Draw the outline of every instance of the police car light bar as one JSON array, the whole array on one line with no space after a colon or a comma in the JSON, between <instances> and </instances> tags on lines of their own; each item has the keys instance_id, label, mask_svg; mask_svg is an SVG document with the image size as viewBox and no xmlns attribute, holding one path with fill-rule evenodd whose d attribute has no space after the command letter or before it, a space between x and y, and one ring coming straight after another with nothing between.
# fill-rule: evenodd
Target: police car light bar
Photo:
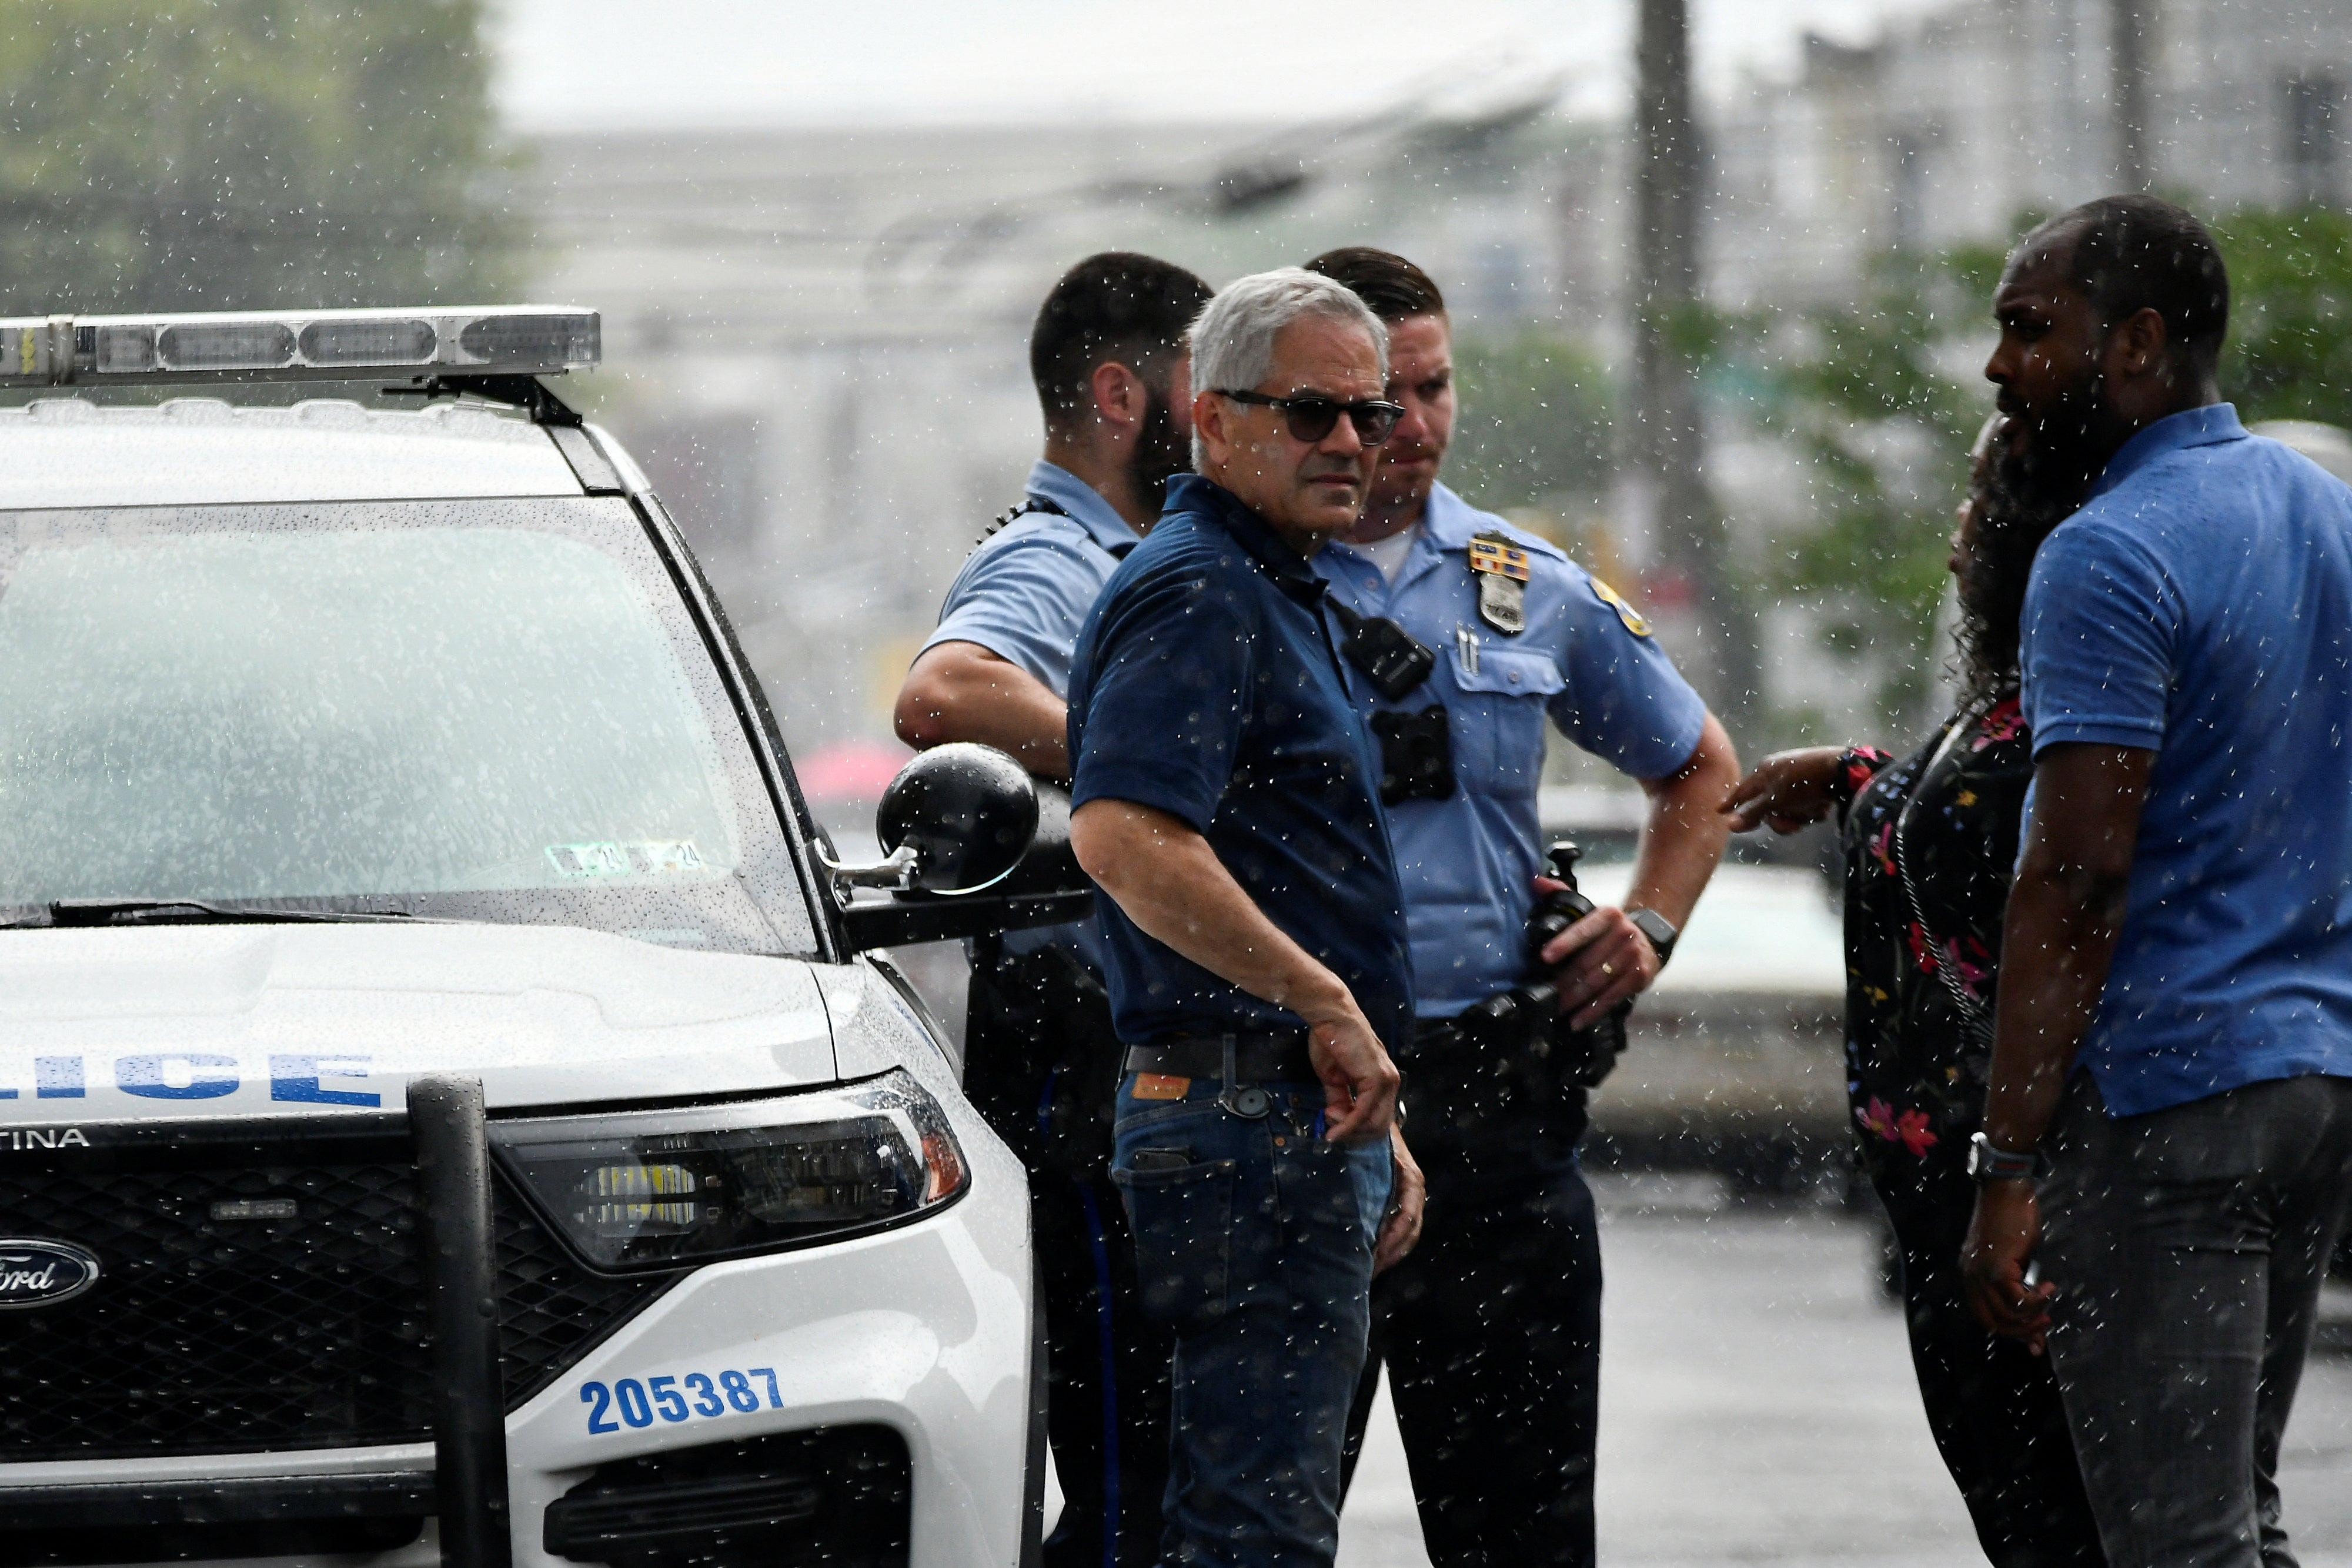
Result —
<instances>
[{"instance_id":1,"label":"police car light bar","mask_svg":"<svg viewBox=\"0 0 2352 1568\"><path fill-rule=\"evenodd\" d=\"M599 314L560 305L467 308L263 311L0 319L0 387L180 381L232 376L241 379L344 380L403 371L416 377L451 374L536 375L593 368L602 358Z\"/></svg>"}]
</instances>

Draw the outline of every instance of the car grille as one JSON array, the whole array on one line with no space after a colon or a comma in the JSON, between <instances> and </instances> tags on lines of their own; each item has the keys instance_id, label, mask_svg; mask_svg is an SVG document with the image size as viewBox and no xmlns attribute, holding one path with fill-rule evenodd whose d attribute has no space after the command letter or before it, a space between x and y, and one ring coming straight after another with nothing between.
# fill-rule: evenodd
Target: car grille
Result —
<instances>
[{"instance_id":1,"label":"car grille","mask_svg":"<svg viewBox=\"0 0 2352 1568\"><path fill-rule=\"evenodd\" d=\"M849 1425L659 1452L606 1463L550 1506L543 1516L542 1546L551 1556L626 1568L902 1568L908 1563L912 1488L909 1453L902 1435L880 1425Z\"/></svg>"},{"instance_id":2,"label":"car grille","mask_svg":"<svg viewBox=\"0 0 2352 1568\"><path fill-rule=\"evenodd\" d=\"M75 1241L100 1256L103 1271L96 1288L47 1310L0 1312L0 1461L211 1453L426 1440L430 1435L431 1345L414 1182L403 1141L281 1143L95 1151L36 1171L0 1171L0 1234ZM502 1361L509 1409L530 1398L678 1277L601 1277L578 1265L501 1179L495 1191ZM267 1214L292 1199L292 1218L215 1218L225 1204Z\"/></svg>"}]
</instances>

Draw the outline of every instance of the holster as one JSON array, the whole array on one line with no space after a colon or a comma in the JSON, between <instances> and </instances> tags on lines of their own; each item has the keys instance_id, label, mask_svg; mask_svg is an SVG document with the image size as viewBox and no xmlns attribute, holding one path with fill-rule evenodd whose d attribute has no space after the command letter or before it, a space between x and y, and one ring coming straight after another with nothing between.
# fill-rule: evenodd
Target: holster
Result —
<instances>
[{"instance_id":1,"label":"holster","mask_svg":"<svg viewBox=\"0 0 2352 1568\"><path fill-rule=\"evenodd\" d=\"M1585 1124L1587 1091L1606 1077L1624 1048L1624 1021L1631 1005L1622 1005L1593 1029L1571 1030L1557 1011L1557 990L1540 982L1497 993L1452 1019L1423 1028L1400 1062L1405 1075L1409 1144L1443 1160L1450 1153L1474 1164L1480 1149L1497 1150L1541 1139L1573 1144Z\"/></svg>"}]
</instances>

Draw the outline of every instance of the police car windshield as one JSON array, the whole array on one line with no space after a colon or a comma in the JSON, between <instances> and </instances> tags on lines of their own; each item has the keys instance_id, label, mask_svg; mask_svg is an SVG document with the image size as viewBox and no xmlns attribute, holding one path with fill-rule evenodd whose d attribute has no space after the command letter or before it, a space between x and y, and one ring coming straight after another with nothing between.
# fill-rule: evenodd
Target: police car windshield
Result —
<instances>
[{"instance_id":1,"label":"police car windshield","mask_svg":"<svg viewBox=\"0 0 2352 1568\"><path fill-rule=\"evenodd\" d=\"M0 922L88 901L380 912L495 922L583 925L680 946L755 952L808 952L814 946L805 898L736 711L640 522L624 499L547 499L0 512Z\"/></svg>"}]
</instances>

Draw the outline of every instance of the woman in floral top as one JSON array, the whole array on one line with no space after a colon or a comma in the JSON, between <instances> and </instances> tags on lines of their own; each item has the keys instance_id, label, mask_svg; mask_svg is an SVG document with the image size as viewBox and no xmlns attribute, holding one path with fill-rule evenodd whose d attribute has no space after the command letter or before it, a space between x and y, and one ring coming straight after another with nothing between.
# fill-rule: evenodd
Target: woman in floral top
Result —
<instances>
[{"instance_id":1,"label":"woman in floral top","mask_svg":"<svg viewBox=\"0 0 2352 1568\"><path fill-rule=\"evenodd\" d=\"M1848 988L1846 1052L1849 1093L1864 1164L1884 1202L1900 1247L1910 1347L1932 1431L1991 1562L2002 1568L2104 1564L2055 1383L2045 1360L1982 1329L1965 1305L1958 1261L1976 1195L1965 1167L1969 1142L1983 1118L2003 916L2032 763L2018 695L2018 621L2034 551L2061 517L2039 516L2009 499L1992 471L1995 423L1978 441L1969 497L1961 504L1951 559L1963 610L1958 639L1965 688L1958 712L1902 760L1870 747L1813 748L1772 756L1736 787L1726 805L1739 831L1766 823L1785 833L1835 813L1843 828Z\"/></svg>"}]
</instances>

